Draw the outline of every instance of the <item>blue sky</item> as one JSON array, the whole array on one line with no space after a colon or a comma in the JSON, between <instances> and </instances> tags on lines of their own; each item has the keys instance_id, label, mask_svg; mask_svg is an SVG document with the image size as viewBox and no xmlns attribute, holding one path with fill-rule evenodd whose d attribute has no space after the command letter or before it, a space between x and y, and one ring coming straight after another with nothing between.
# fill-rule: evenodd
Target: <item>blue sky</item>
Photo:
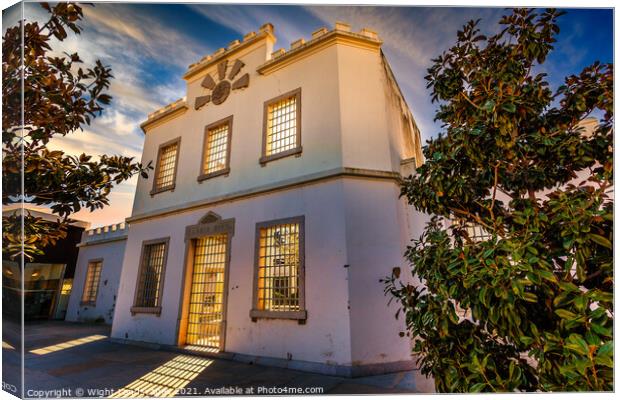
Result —
<instances>
[{"instance_id":1,"label":"blue sky","mask_svg":"<svg viewBox=\"0 0 620 400\"><path fill-rule=\"evenodd\" d=\"M143 136L139 126L148 113L185 95L185 84L181 78L188 65L247 33L256 30L265 22L274 23L277 39L276 48L288 48L291 42L303 37L308 39L312 31L323 26L331 28L336 20L350 23L355 31L367 26L376 30L384 43L383 48L425 140L436 135L441 129L433 120L436 105L431 104L424 76L432 58L453 44L457 30L470 19L482 18L480 26L485 34L498 32L497 21L507 10L499 8L320 6L277 6L174 4L142 4L100 3L93 7L85 6L85 17L81 24L85 31L79 36L70 36L57 49L77 51L88 65L99 59L111 66L115 77L111 89L113 104L90 126L79 132L56 141L51 145L70 153L109 154L116 153L140 158ZM566 75L578 73L594 61L613 62L613 12L609 9L567 9L567 14L560 18L560 32L556 48L543 68L550 74L549 81L556 88ZM117 222L130 215L136 179L121 185L112 192L110 208L92 213L82 212L77 216L97 226ZM45 14L38 4L26 3L26 19L41 19ZM3 24L16 20L17 16L8 11L3 14Z\"/></svg>"}]
</instances>

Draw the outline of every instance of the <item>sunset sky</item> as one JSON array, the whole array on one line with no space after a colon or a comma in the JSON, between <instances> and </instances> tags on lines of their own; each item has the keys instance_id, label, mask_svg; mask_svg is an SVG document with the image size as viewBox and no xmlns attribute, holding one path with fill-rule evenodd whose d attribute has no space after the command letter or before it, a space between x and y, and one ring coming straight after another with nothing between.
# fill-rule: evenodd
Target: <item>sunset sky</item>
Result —
<instances>
[{"instance_id":1,"label":"sunset sky","mask_svg":"<svg viewBox=\"0 0 620 400\"><path fill-rule=\"evenodd\" d=\"M113 102L93 124L76 133L52 142L51 146L73 154L120 154L140 158L144 135L138 126L149 113L185 95L185 83L181 77L190 64L269 22L274 25L277 39L276 48L289 48L290 43L302 37L308 39L313 31L323 26L331 29L336 21L349 22L355 32L365 26L377 31L384 43L383 48L425 140L440 133L440 126L433 122L435 105L431 104L424 76L432 58L453 44L458 29L469 20L480 18L483 33L492 34L498 30L497 20L507 11L502 8L355 7L335 6L253 6L185 4L139 4L101 3L93 7L84 6L85 17L81 24L84 30L80 36L70 35L62 44L62 49L78 52L88 66L98 59L111 66L114 77L111 88ZM577 73L596 60L613 63L613 13L611 9L569 9L561 19L557 46L545 65L552 87L560 86L564 76ZM74 217L93 223L94 227L119 222L131 214L136 178L113 189L110 207L91 213L83 210ZM42 20L45 16L44 10L36 3L26 3L26 20ZM19 19L17 8L3 12L4 29Z\"/></svg>"}]
</instances>

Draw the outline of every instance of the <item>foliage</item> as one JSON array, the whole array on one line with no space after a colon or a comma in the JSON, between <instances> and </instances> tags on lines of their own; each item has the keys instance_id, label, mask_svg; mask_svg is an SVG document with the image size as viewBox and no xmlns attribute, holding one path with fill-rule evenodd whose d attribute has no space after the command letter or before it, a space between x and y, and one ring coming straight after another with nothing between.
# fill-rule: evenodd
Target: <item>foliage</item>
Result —
<instances>
[{"instance_id":1,"label":"foliage","mask_svg":"<svg viewBox=\"0 0 620 400\"><path fill-rule=\"evenodd\" d=\"M407 333L415 339L414 352L418 354L423 373L433 375L438 392L613 390L613 200L607 195L613 184L613 65L593 64L578 75L566 77L564 85L552 92L541 69L559 31L556 21L562 12L516 9L501 19L502 32L486 39L472 20L459 32L456 44L434 60L426 78L434 100L440 104L435 118L442 122L446 132L424 146L427 162L402 184L402 193L417 210L435 215L405 254L425 288L400 280L400 269L395 268L393 276L384 279L387 294L398 301L406 316ZM593 133L586 133L579 122L590 115L600 116ZM472 227L483 228L488 235L480 239L471 236Z\"/></svg>"},{"instance_id":2,"label":"foliage","mask_svg":"<svg viewBox=\"0 0 620 400\"><path fill-rule=\"evenodd\" d=\"M68 217L83 208L94 210L109 204L108 196L114 184L120 183L139 173L145 177L150 165L145 167L128 157L102 155L97 159L85 154L74 156L48 149L47 144L54 136L66 136L91 123L111 100L111 96L105 92L109 87L112 76L110 69L97 60L92 68L80 67L82 62L77 53L59 55L51 49L54 42L62 41L68 37L67 30L80 35L81 29L77 23L83 18L82 8L74 3L59 3L52 7L46 3L40 4L49 14L49 19L42 26L37 22L24 22L7 29L3 38L2 140L3 146L3 187L2 200L4 205L23 202L49 206L59 217L58 222L50 224L33 217L25 216L23 238L25 244L24 255L28 257L38 254L47 243L65 237ZM4 248L13 257L20 256L22 243L21 216L3 217L3 238L6 242ZM23 32L23 59L22 54L22 28Z\"/></svg>"}]
</instances>

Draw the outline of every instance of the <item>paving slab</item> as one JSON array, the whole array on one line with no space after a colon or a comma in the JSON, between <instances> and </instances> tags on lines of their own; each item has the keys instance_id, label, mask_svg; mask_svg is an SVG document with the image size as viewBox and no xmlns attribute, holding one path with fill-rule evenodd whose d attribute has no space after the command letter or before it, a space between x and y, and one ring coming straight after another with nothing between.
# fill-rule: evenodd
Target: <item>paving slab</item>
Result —
<instances>
[{"instance_id":1,"label":"paving slab","mask_svg":"<svg viewBox=\"0 0 620 400\"><path fill-rule=\"evenodd\" d=\"M39 322L32 325L27 325L25 331L26 355L25 359L26 377L25 388L39 394L48 391L44 397L106 397L122 388L144 388L151 390L182 388L177 395L202 396L225 390L242 390L252 394L276 394L285 395L293 393L366 394L411 393L421 392L416 385L416 372L406 372L359 378L345 378L223 359L202 357L169 351L113 342L107 338L77 345L39 355L29 351L94 335L109 336L110 326L55 322ZM3 360L7 377L18 379L10 371L18 371L20 360L18 349L3 348ZM14 337L15 326L9 325L6 329L12 331L4 337ZM56 390L60 393L48 392Z\"/></svg>"}]
</instances>

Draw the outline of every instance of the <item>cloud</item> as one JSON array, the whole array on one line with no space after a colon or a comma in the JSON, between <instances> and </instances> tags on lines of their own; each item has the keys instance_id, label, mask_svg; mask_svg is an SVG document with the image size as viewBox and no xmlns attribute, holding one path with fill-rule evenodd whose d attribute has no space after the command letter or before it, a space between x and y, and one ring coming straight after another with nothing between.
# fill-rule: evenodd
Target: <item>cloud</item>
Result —
<instances>
[{"instance_id":1,"label":"cloud","mask_svg":"<svg viewBox=\"0 0 620 400\"><path fill-rule=\"evenodd\" d=\"M98 4L94 7L84 6L84 19L79 23L83 30L80 35L70 34L64 41L51 43L55 54L60 55L64 52L77 52L84 63L81 67L92 67L97 59L111 67L114 77L108 92L113 98L102 114L93 120L93 124L64 137L56 137L49 144L49 148L62 150L71 155L84 153L95 156L106 154L133 157L138 161L141 157L144 136L139 127L140 123L146 119L147 114L183 96L185 91L185 84L180 76L190 63L195 61L209 51L205 45L186 35L177 27L171 27L162 19L129 5L115 4ZM83 210L78 215L85 219L97 223L109 223L122 220L130 214L137 178L120 185L111 192L110 199L111 205L88 216L89 211ZM45 21L48 13L37 4L25 3L25 12L27 21ZM154 74L154 65L160 73Z\"/></svg>"},{"instance_id":2,"label":"cloud","mask_svg":"<svg viewBox=\"0 0 620 400\"><path fill-rule=\"evenodd\" d=\"M189 7L210 20L228 28L242 35L252 31L257 31L259 27L266 23L270 22L274 25L276 35L279 40L281 47L288 47L289 43L303 37L307 38L311 32L300 26L301 19L296 19L286 18L282 13L285 7L262 6L214 5L204 5L196 4Z\"/></svg>"},{"instance_id":3,"label":"cloud","mask_svg":"<svg viewBox=\"0 0 620 400\"><path fill-rule=\"evenodd\" d=\"M125 53L132 52L138 56L142 57L146 56L161 63L178 66L184 68L201 57L207 50L203 44L167 25L164 20L151 17L145 13L137 12L125 5L113 4L99 4L95 7L84 7L85 21L92 26L98 35L104 35L114 40L109 45L116 44L116 48L125 48Z\"/></svg>"},{"instance_id":4,"label":"cloud","mask_svg":"<svg viewBox=\"0 0 620 400\"><path fill-rule=\"evenodd\" d=\"M393 7L349 6L306 6L305 10L319 19L328 26L333 26L336 21L343 21L352 25L352 30L357 31L365 27L375 30L383 42L383 49L420 129L423 142L437 135L442 128L433 119L437 106L430 101L430 90L426 88L425 76L427 68L431 66L431 60L453 44L458 30L470 19L482 18L479 26L483 33L492 34L498 32L497 21L504 10L493 8L482 9L462 8L455 12L454 8L446 7Z\"/></svg>"}]
</instances>

